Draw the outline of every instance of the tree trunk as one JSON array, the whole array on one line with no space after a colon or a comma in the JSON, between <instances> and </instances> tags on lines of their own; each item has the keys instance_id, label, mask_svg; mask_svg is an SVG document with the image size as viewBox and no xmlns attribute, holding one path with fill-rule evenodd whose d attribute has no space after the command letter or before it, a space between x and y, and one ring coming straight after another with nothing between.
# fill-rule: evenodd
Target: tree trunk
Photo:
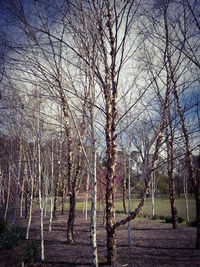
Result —
<instances>
[{"instance_id":1,"label":"tree trunk","mask_svg":"<svg viewBox=\"0 0 200 267\"><path fill-rule=\"evenodd\" d=\"M185 205L186 211L186 220L188 225L189 223L189 212L188 197L188 187L187 176L184 174L183 173L184 179L183 177L184 181L184 186L183 184L184 190Z\"/></svg>"},{"instance_id":2,"label":"tree trunk","mask_svg":"<svg viewBox=\"0 0 200 267\"><path fill-rule=\"evenodd\" d=\"M62 107L64 116L63 118L63 122L65 129L66 136L68 144L68 164L67 168L68 172L68 190L70 202L69 216L68 219L67 239L67 242L72 243L73 241L73 225L75 217L75 204L76 196L74 191L72 187L72 164L73 160L72 153L72 140L70 124L69 115L69 108L66 97L65 95L62 87L60 83L59 85L60 89L60 96L62 103Z\"/></svg>"},{"instance_id":3,"label":"tree trunk","mask_svg":"<svg viewBox=\"0 0 200 267\"><path fill-rule=\"evenodd\" d=\"M10 192L11 178L11 165L10 167L11 161L10 163L10 159L9 157L9 161L8 174L8 182L7 189L8 187L7 192L7 196L5 210L4 216L4 220L6 221L8 209L10 196Z\"/></svg>"},{"instance_id":4,"label":"tree trunk","mask_svg":"<svg viewBox=\"0 0 200 267\"><path fill-rule=\"evenodd\" d=\"M64 214L64 208L65 194L65 185L64 176L63 174L62 181L62 192L61 207L61 214Z\"/></svg>"},{"instance_id":5,"label":"tree trunk","mask_svg":"<svg viewBox=\"0 0 200 267\"><path fill-rule=\"evenodd\" d=\"M92 198L91 217L91 238L92 256L92 262L93 266L98 267L98 255L97 251L96 232L96 218L97 200L97 187L96 168L96 151L95 142L93 138L93 163L92 186Z\"/></svg>"},{"instance_id":6,"label":"tree trunk","mask_svg":"<svg viewBox=\"0 0 200 267\"><path fill-rule=\"evenodd\" d=\"M166 134L167 152L167 166L168 170L169 188L170 195L171 213L172 217L173 229L177 229L178 227L178 222L177 211L175 201L175 188L174 169L174 165L173 148L173 144L174 140L173 135L171 121L170 111L168 109L168 118L170 130L170 137L169 135L167 127L166 130Z\"/></svg>"},{"instance_id":7,"label":"tree trunk","mask_svg":"<svg viewBox=\"0 0 200 267\"><path fill-rule=\"evenodd\" d=\"M53 137L52 140L52 146L51 150L52 148L51 155L51 175L50 190L50 212L49 227L49 231L51 231L52 227L53 212L54 202L53 204L54 198L53 194L54 190L53 191L54 183L54 158L53 143Z\"/></svg>"},{"instance_id":8,"label":"tree trunk","mask_svg":"<svg viewBox=\"0 0 200 267\"><path fill-rule=\"evenodd\" d=\"M57 206L57 200L58 194L59 182L61 178L61 164L62 148L62 142L61 140L62 136L60 136L58 152L57 165L57 172L55 184L54 191L54 203L53 214L53 218L56 218Z\"/></svg>"},{"instance_id":9,"label":"tree trunk","mask_svg":"<svg viewBox=\"0 0 200 267\"><path fill-rule=\"evenodd\" d=\"M185 141L185 145L187 153L188 168L189 170L189 176L193 185L195 191L196 211L197 230L196 243L196 249L200 249L200 187L199 185L200 183L198 179L195 175L193 164L192 154L190 146L190 142L189 137L188 130L186 126L184 114L182 108L181 102L179 98L178 89L176 80L174 72L175 70L172 63L170 53L168 49L166 49L168 62L170 73L170 78L173 84L173 92L174 96L177 106L178 114L179 114L182 125L182 129ZM166 36L166 40L168 46L169 40L168 24L167 17L167 9L164 13L164 17Z\"/></svg>"},{"instance_id":10,"label":"tree trunk","mask_svg":"<svg viewBox=\"0 0 200 267\"><path fill-rule=\"evenodd\" d=\"M124 213L127 214L126 201L126 181L127 177L125 176L127 176L127 172L126 159L125 152L123 148L123 169L124 171L123 176L124 174L123 181L123 205Z\"/></svg>"},{"instance_id":11,"label":"tree trunk","mask_svg":"<svg viewBox=\"0 0 200 267\"><path fill-rule=\"evenodd\" d=\"M14 211L12 223L14 226L16 219L17 208L18 198L18 191L20 180L21 169L22 157L22 141L20 137L19 150L19 157L18 164L17 168L18 166L17 178L15 191L14 204Z\"/></svg>"},{"instance_id":12,"label":"tree trunk","mask_svg":"<svg viewBox=\"0 0 200 267\"><path fill-rule=\"evenodd\" d=\"M178 87L177 89L175 78L172 76L173 81L174 85L174 94L177 104L178 110L180 117L182 125L183 134L184 134L185 143L187 154L187 159L189 172L189 176L192 183L195 191L196 211L197 230L196 241L196 249L200 250L200 179L198 176L196 177L194 170L193 163L192 154L190 146L190 143L188 131L186 126L185 121L184 115L181 104L179 98L178 91Z\"/></svg>"},{"instance_id":13,"label":"tree trunk","mask_svg":"<svg viewBox=\"0 0 200 267\"><path fill-rule=\"evenodd\" d=\"M35 159L34 161L35 157L34 148L34 143L33 143L32 160L32 168L30 165L30 160L29 163L29 167L31 175L30 174L31 180L30 196L29 211L29 215L27 227L26 234L26 239L29 239L29 235L30 227L32 219L32 212L33 202L34 186L35 167Z\"/></svg>"},{"instance_id":14,"label":"tree trunk","mask_svg":"<svg viewBox=\"0 0 200 267\"><path fill-rule=\"evenodd\" d=\"M24 193L24 187L25 179L25 175L23 175L23 178L21 187L21 191L20 206L20 216L22 219L23 213L23 207Z\"/></svg>"},{"instance_id":15,"label":"tree trunk","mask_svg":"<svg viewBox=\"0 0 200 267\"><path fill-rule=\"evenodd\" d=\"M105 62L105 72L104 95L106 103L106 135L107 157L107 161L106 190L106 220L107 242L107 263L113 266L117 264L117 247L116 240L115 217L115 204L114 202L115 198L114 194L115 186L115 176L117 160L117 141L116 143L117 136L116 132L117 110L117 89L115 65L116 54L115 39L113 34L113 30L112 25L113 25L111 11L110 1L106 0L107 17L108 19L106 25L108 30L111 60L111 65L109 66L107 55L107 51L105 43L103 37L105 33L101 32L101 46L103 51Z\"/></svg>"},{"instance_id":16,"label":"tree trunk","mask_svg":"<svg viewBox=\"0 0 200 267\"><path fill-rule=\"evenodd\" d=\"M152 218L154 218L155 214L155 189L156 191L155 186L155 172L153 172L151 186L151 190L152 204Z\"/></svg>"},{"instance_id":17,"label":"tree trunk","mask_svg":"<svg viewBox=\"0 0 200 267\"><path fill-rule=\"evenodd\" d=\"M41 153L40 136L40 117L39 119L40 113L40 105L39 108L38 123L37 134L38 132L37 146L38 152L37 150L38 162L38 191L39 199L40 217L40 243L41 261L44 261L44 232L43 225L44 219L43 221L44 214L43 205L42 188L42 181L41 164Z\"/></svg>"},{"instance_id":18,"label":"tree trunk","mask_svg":"<svg viewBox=\"0 0 200 267\"><path fill-rule=\"evenodd\" d=\"M76 194L75 190L72 190L69 196L70 205L68 221L67 234L67 242L71 244L72 243L74 242L74 232L73 234L74 229L75 213L76 198Z\"/></svg>"},{"instance_id":19,"label":"tree trunk","mask_svg":"<svg viewBox=\"0 0 200 267\"><path fill-rule=\"evenodd\" d=\"M41 163L40 146L40 140L38 140L38 187L39 199L40 215L40 241L41 251L41 260L44 261L44 239L43 222L43 203L41 187L42 186L41 179Z\"/></svg>"},{"instance_id":20,"label":"tree trunk","mask_svg":"<svg viewBox=\"0 0 200 267\"><path fill-rule=\"evenodd\" d=\"M1 164L0 167L0 204L2 200L2 187L3 181L2 183L3 177L3 172L2 174Z\"/></svg>"},{"instance_id":21,"label":"tree trunk","mask_svg":"<svg viewBox=\"0 0 200 267\"><path fill-rule=\"evenodd\" d=\"M98 267L98 255L97 248L96 233L97 235L96 228L96 222L97 202L97 185L96 166L97 162L96 151L95 131L94 118L94 109L95 95L95 91L93 79L89 82L91 82L92 90L91 95L92 93L92 98L90 110L91 122L91 127L92 147L92 198L91 217L91 238L92 258L92 263L94 267ZM89 181L87 181L88 183L89 185Z\"/></svg>"},{"instance_id":22,"label":"tree trunk","mask_svg":"<svg viewBox=\"0 0 200 267\"><path fill-rule=\"evenodd\" d=\"M90 174L88 170L87 174L86 185L86 189L85 204L85 218L87 221L88 215L88 200L89 188L89 184Z\"/></svg>"},{"instance_id":23,"label":"tree trunk","mask_svg":"<svg viewBox=\"0 0 200 267\"><path fill-rule=\"evenodd\" d=\"M177 194L180 199L181 196L181 188L179 178L179 177L177 174L176 181Z\"/></svg>"},{"instance_id":24,"label":"tree trunk","mask_svg":"<svg viewBox=\"0 0 200 267\"><path fill-rule=\"evenodd\" d=\"M195 192L196 204L197 223L197 232L196 245L196 249L200 249L200 156L199 154L198 160L198 164L197 179L197 183Z\"/></svg>"},{"instance_id":25,"label":"tree trunk","mask_svg":"<svg viewBox=\"0 0 200 267\"><path fill-rule=\"evenodd\" d=\"M129 165L128 180L128 216L132 215L131 214L131 197L130 193L131 195L130 186L131 166L131 154L130 152L131 144L130 142L129 153ZM128 238L129 246L133 245L132 244L131 231L131 225L129 220L128 225Z\"/></svg>"}]
</instances>

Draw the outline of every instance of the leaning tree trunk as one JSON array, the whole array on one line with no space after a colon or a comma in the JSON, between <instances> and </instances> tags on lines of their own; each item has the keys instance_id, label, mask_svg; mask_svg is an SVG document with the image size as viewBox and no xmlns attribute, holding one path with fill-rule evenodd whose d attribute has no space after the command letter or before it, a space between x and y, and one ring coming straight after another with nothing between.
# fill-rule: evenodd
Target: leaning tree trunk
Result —
<instances>
[{"instance_id":1,"label":"leaning tree trunk","mask_svg":"<svg viewBox=\"0 0 200 267\"><path fill-rule=\"evenodd\" d=\"M78 187L81 177L80 178L81 170L81 162L83 154L83 146L82 142L85 132L85 127L86 129L85 122L85 116L87 107L88 95L86 91L84 102L83 105L82 117L81 130L80 132L76 126L75 126L77 130L79 137L78 147L76 163L75 168L75 172L74 177L70 177L72 178L68 180L68 188L70 203L68 222L67 233L67 242L69 243L73 243L74 241L74 233L73 235L74 229L75 215L76 199L76 195ZM76 125L73 114L70 109L67 110L70 111L70 112L74 122ZM72 139L71 141L71 147L72 149ZM70 142L69 138L67 142ZM71 154L72 154L72 150L71 149Z\"/></svg>"},{"instance_id":2,"label":"leaning tree trunk","mask_svg":"<svg viewBox=\"0 0 200 267\"><path fill-rule=\"evenodd\" d=\"M172 80L174 85L174 89L173 91L177 105L178 109L178 111L181 121L182 125L182 129L185 141L185 143L187 154L187 160L189 172L189 176L192 183L195 191L196 211L197 230L196 241L196 249L200 249L200 179L197 174L197 176L196 177L193 165L192 152L191 152L189 136L187 127L185 121L185 119L180 100L179 101L178 89L176 83L175 77L172 74Z\"/></svg>"},{"instance_id":3,"label":"leaning tree trunk","mask_svg":"<svg viewBox=\"0 0 200 267\"><path fill-rule=\"evenodd\" d=\"M199 177L196 177L193 165L192 152L190 147L190 143L188 131L185 121L184 113L183 112L181 102L179 98L178 89L174 72L176 68L173 68L170 51L167 46L165 51L166 51L167 55L169 69L170 73L170 77L173 84L173 92L175 100L177 105L177 109L179 114L182 125L182 129L185 141L185 145L187 153L187 160L189 172L189 175L195 191L196 211L197 230L196 243L196 249L200 249L200 184ZM168 46L169 43L169 33L168 28L167 13L165 10L164 15L164 19L166 35L166 42Z\"/></svg>"},{"instance_id":4,"label":"leaning tree trunk","mask_svg":"<svg viewBox=\"0 0 200 267\"><path fill-rule=\"evenodd\" d=\"M182 124L182 128L185 140L186 149L187 153L187 159L189 171L189 176L192 183L195 191L196 211L197 232L196 239L196 249L200 250L200 179L197 174L197 176L196 177L193 165L192 154L190 146L190 144L188 132L185 122L185 120L181 105L179 99L177 88L174 89L174 94L177 102L179 114L181 119Z\"/></svg>"},{"instance_id":5,"label":"leaning tree trunk","mask_svg":"<svg viewBox=\"0 0 200 267\"><path fill-rule=\"evenodd\" d=\"M159 133L156 140L155 149L152 160L151 164L151 168L149 170L146 186L144 190L144 192L140 202L134 212L131 212L130 216L118 222L116 222L114 226L115 230L115 232L117 228L123 225L124 225L135 218L139 214L143 207L146 199L149 195L150 185L152 178L153 172L155 169L157 160L159 155L159 151L161 147L163 139L163 133L166 127L167 123L166 118L167 118L167 114L168 102L170 94L170 88L171 87L167 86L166 93L164 101L162 100L158 90L158 96L161 100L163 112L163 117L161 122L160 127Z\"/></svg>"},{"instance_id":6,"label":"leaning tree trunk","mask_svg":"<svg viewBox=\"0 0 200 267\"><path fill-rule=\"evenodd\" d=\"M11 161L9 156L9 160L8 173L8 177L7 192L7 196L5 210L4 216L4 220L6 221L8 209L10 196L10 192L11 180Z\"/></svg>"},{"instance_id":7,"label":"leaning tree trunk","mask_svg":"<svg viewBox=\"0 0 200 267\"><path fill-rule=\"evenodd\" d=\"M177 223L178 219L177 216L177 212L175 204L175 191L174 170L174 162L173 151L174 133L172 127L172 123L170 109L171 105L170 98L168 98L167 105L167 111L168 123L170 131L168 134L168 127L166 127L167 148L167 155L168 173L169 183L170 197L171 209L173 224L173 229L177 229ZM169 47L169 33L167 17L167 8L164 12L165 33L165 39L166 45L164 55L164 66L166 71L167 77L167 87L169 87L169 91L173 94L173 90L172 89L174 85L173 80L174 70L172 69L171 60L171 51Z\"/></svg>"}]
</instances>

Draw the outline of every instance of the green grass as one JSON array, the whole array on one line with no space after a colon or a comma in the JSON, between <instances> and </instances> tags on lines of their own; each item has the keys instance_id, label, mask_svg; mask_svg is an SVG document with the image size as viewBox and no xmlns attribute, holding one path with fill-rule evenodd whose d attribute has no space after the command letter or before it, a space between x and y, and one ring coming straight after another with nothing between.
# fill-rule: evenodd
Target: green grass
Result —
<instances>
[{"instance_id":1,"label":"green grass","mask_svg":"<svg viewBox=\"0 0 200 267\"><path fill-rule=\"evenodd\" d=\"M160 196L155 198L155 215L160 216L171 216L170 206L170 202L169 197ZM184 218L182 219L186 220L185 203L184 197L182 195L181 197L176 199L176 205L178 212L178 216ZM152 205L151 198L148 198L145 202L145 204L142 210L139 215L140 216L144 216L151 217L152 215ZM194 198L189 197L189 211L190 221L196 220L195 219L196 214L195 207L195 202ZM80 201L77 196L76 209L77 210L81 210L82 212L84 205L84 200ZM118 211L123 211L123 205L122 200L120 201L116 201L115 205L115 209ZM131 200L132 211L137 207L140 201L140 198L136 198L138 199L133 199L133 202ZM67 198L65 201L65 211L70 209L69 208L69 201ZM91 208L91 203L92 202L88 201L88 210L92 209ZM97 210L102 210L102 206L99 206L99 202L97 205ZM36 202L34 206L34 208L39 208L37 202ZM61 210L61 205L56 209L59 211ZM60 199L59 197L59 202L61 203ZM128 208L128 204L127 202L127 206Z\"/></svg>"},{"instance_id":2,"label":"green grass","mask_svg":"<svg viewBox=\"0 0 200 267\"><path fill-rule=\"evenodd\" d=\"M162 216L171 216L170 203L170 202L169 198L165 197L158 197L156 198L155 199L155 215ZM184 197L181 197L176 199L176 205L178 213L178 216L184 218L182 219L186 220L185 202ZM152 215L152 205L151 198L148 198L146 201L142 211L140 213L141 216L145 215L149 217L153 216ZM190 221L196 220L195 219L196 214L195 207L195 201L193 198L189 198L189 211ZM116 202L116 210L123 210L123 206L121 201ZM140 201L140 199L133 199L133 206L132 210L134 210L138 205Z\"/></svg>"}]
</instances>

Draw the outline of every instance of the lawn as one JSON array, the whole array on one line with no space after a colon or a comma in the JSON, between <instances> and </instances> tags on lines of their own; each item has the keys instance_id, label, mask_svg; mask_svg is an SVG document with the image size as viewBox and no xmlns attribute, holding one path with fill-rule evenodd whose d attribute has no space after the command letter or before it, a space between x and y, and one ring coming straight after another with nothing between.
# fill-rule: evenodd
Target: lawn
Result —
<instances>
[{"instance_id":1,"label":"lawn","mask_svg":"<svg viewBox=\"0 0 200 267\"><path fill-rule=\"evenodd\" d=\"M155 200L155 215L162 216L171 216L170 203L170 201L168 197L157 197ZM185 221L186 219L186 215L185 200L183 196L180 196L182 197L176 199L176 205L178 213L178 216L182 217ZM151 216L152 214L152 205L151 198L148 198L145 203L144 207L140 214L141 216L145 215L147 216ZM195 220L196 214L195 206L195 202L194 198L189 197L189 215L190 221L191 221ZM139 203L140 199L133 199L131 202L132 207L132 211L136 208ZM116 203L116 210L123 210L122 201L121 203L120 201Z\"/></svg>"},{"instance_id":2,"label":"lawn","mask_svg":"<svg viewBox=\"0 0 200 267\"><path fill-rule=\"evenodd\" d=\"M155 199L155 215L162 216L171 216L170 205L170 201L168 197L164 196L160 196L156 198ZM176 199L176 205L178 212L178 216L182 217L185 221L186 219L186 215L185 200L183 196L180 196L182 197ZM143 210L141 211L140 216L145 216L151 217L152 213L152 207L151 198L148 198L145 203ZM189 200L189 215L190 221L196 220L195 219L196 214L195 207L195 202L194 198L190 197ZM78 198L76 205L76 210L80 210L79 211L84 209L84 200L80 201ZM132 211L136 208L139 203L140 199L139 198L131 200ZM116 211L123 211L123 206L122 201L117 200L119 201L116 201ZM69 208L68 200L66 200L65 206L65 210L68 210ZM91 203L89 201L88 203L88 209L92 208L91 207ZM98 209L102 210L102 205L101 207L98 203ZM58 211L61 207L59 205ZM127 202L127 206L128 208L128 204Z\"/></svg>"}]
</instances>

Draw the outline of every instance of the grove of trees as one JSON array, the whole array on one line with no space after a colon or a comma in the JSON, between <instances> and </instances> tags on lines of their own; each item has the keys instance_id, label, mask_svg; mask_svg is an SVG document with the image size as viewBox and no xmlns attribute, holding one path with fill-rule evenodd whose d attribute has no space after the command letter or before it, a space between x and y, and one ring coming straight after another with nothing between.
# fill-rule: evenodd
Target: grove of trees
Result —
<instances>
[{"instance_id":1,"label":"grove of trees","mask_svg":"<svg viewBox=\"0 0 200 267\"><path fill-rule=\"evenodd\" d=\"M29 239L29 231L31 227L32 213L36 208L34 203L39 202L41 238L41 260L45 259L43 224L43 217L49 215L49 232L53 220L56 220L57 209L60 204L64 214L66 199L69 203L66 239L68 243L74 243L74 228L76 216L76 202L79 192L84 193L86 220L89 200L91 200L91 234L92 254L91 259L93 266L98 266L98 253L96 233L96 223L97 201L100 201L105 210L107 241L107 263L112 266L117 265L117 246L116 237L118 228L136 218L145 204L146 198L151 197L153 206L156 191L169 193L174 230L178 225L175 197L183 193L187 201L188 193L193 193L196 205L196 249L200 249L200 184L199 167L200 110L199 106L200 44L200 3L196 0L125 0L1 0L0 7L0 153L0 196L1 216L6 220L8 211L12 209L12 224L16 223L16 215L28 217L26 239ZM120 221L115 220L115 203L116 195L122 196L126 216ZM131 192L138 192L142 199L134 212L126 207L126 197L130 197Z\"/></svg>"}]
</instances>

